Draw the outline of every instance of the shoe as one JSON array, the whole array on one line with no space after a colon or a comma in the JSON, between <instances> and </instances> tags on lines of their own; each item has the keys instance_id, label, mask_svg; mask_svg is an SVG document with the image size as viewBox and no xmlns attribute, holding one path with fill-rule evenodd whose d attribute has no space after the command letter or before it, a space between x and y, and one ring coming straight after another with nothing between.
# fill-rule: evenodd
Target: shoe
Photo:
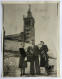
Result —
<instances>
[{"instance_id":1,"label":"shoe","mask_svg":"<svg viewBox=\"0 0 62 79\"><path fill-rule=\"evenodd\" d=\"M33 74L35 73L31 74L31 75L35 75Z\"/></svg>"},{"instance_id":2,"label":"shoe","mask_svg":"<svg viewBox=\"0 0 62 79\"><path fill-rule=\"evenodd\" d=\"M22 76L22 74L19 75Z\"/></svg>"},{"instance_id":3,"label":"shoe","mask_svg":"<svg viewBox=\"0 0 62 79\"><path fill-rule=\"evenodd\" d=\"M26 75L24 72L23 75Z\"/></svg>"},{"instance_id":4,"label":"shoe","mask_svg":"<svg viewBox=\"0 0 62 79\"><path fill-rule=\"evenodd\" d=\"M39 72L37 73L36 74L36 75L40 75L40 72Z\"/></svg>"},{"instance_id":5,"label":"shoe","mask_svg":"<svg viewBox=\"0 0 62 79\"><path fill-rule=\"evenodd\" d=\"M45 73L46 76L49 74Z\"/></svg>"}]
</instances>

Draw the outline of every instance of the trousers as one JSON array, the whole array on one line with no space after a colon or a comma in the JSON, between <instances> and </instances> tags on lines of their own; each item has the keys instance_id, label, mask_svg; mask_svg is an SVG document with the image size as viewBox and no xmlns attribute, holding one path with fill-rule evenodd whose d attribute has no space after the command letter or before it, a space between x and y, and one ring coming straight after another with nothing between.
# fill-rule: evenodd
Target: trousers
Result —
<instances>
[{"instance_id":1,"label":"trousers","mask_svg":"<svg viewBox=\"0 0 62 79\"><path fill-rule=\"evenodd\" d=\"M40 73L40 71L39 60L38 56L36 56L31 60L30 65L30 74L34 74L35 73L39 75ZM35 66L35 67L34 68L34 66Z\"/></svg>"}]
</instances>

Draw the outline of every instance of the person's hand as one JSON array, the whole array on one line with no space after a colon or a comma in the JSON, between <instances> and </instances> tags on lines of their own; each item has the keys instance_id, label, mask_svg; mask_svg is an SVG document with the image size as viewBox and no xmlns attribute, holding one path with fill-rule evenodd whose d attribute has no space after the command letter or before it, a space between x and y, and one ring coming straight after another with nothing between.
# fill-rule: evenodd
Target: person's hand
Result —
<instances>
[{"instance_id":1,"label":"person's hand","mask_svg":"<svg viewBox=\"0 0 62 79\"><path fill-rule=\"evenodd\" d=\"M44 54L44 51L42 51L41 54Z\"/></svg>"}]
</instances>

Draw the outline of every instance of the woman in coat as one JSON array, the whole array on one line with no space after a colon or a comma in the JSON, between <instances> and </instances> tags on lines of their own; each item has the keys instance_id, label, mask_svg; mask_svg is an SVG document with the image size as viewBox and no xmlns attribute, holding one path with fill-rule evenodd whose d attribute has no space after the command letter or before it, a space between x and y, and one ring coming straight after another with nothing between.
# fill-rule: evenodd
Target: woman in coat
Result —
<instances>
[{"instance_id":1,"label":"woman in coat","mask_svg":"<svg viewBox=\"0 0 62 79\"><path fill-rule=\"evenodd\" d=\"M24 48L19 48L20 55L19 66L20 70L21 68L21 75L25 75L25 69L24 60L26 56L26 52L25 52Z\"/></svg>"}]
</instances>

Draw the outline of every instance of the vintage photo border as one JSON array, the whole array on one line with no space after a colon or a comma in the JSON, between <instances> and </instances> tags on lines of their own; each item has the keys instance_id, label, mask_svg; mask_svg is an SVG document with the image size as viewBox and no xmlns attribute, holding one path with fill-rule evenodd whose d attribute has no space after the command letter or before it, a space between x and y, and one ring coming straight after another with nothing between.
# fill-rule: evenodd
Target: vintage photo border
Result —
<instances>
[{"instance_id":1,"label":"vintage photo border","mask_svg":"<svg viewBox=\"0 0 62 79\"><path fill-rule=\"evenodd\" d=\"M57 73L59 73L59 74L57 74L58 77L60 76L60 62L59 62L60 61L60 54L59 55L60 51L59 50L60 50L60 47L59 44L60 42L58 44L59 47L56 47L59 48L59 49L57 50L58 51L57 54L58 57L57 57L57 61L58 63L57 63L57 68L58 68L58 70ZM27 3L24 1L23 2L17 2L15 1L15 2L12 1L10 3L15 3L15 4L17 3L20 4L20 3ZM10 2L5 2L3 1L2 4L6 4ZM59 35L58 35L59 37L58 38L60 37L60 28L59 28ZM60 11L59 11L60 9L59 9L58 12L59 13L59 17L60 17ZM55 2L57 3L57 1L53 1L53 4ZM2 48L3 48L3 42L1 43L2 44ZM44 1L41 1L41 3L44 3ZM29 3L31 3L31 1L28 1ZM0 32L3 34L3 31ZM3 57L3 54L0 55ZM2 17L2 21L3 21L3 17ZM60 22L59 22L59 26L60 26ZM36 2L39 3L39 1ZM2 39L3 39L3 36L2 36ZM60 41L60 39L57 40ZM2 52L3 52L3 49L2 49ZM2 73L1 75L3 74L3 72ZM35 1L33 1L35 3ZM52 1L50 1L51 3ZM2 69L2 71L4 70ZM39 77L42 78L42 77ZM49 1L48 2L49 3ZM60 20L60 18L59 19ZM2 25L3 26L3 24ZM2 27L1 28L2 29ZM4 59L2 58L2 59ZM2 65L3 66L3 64ZM47 78L45 77L45 78ZM60 6L59 6L60 7ZM3 14L2 15L3 15ZM2 41L3 41L3 40ZM59 52L59 53L58 53ZM2 60L3 61L3 60ZM1 67L2 68L2 67ZM20 77L21 78L21 77ZM30 78L30 77L29 78ZM38 78L38 77L37 77Z\"/></svg>"}]
</instances>

